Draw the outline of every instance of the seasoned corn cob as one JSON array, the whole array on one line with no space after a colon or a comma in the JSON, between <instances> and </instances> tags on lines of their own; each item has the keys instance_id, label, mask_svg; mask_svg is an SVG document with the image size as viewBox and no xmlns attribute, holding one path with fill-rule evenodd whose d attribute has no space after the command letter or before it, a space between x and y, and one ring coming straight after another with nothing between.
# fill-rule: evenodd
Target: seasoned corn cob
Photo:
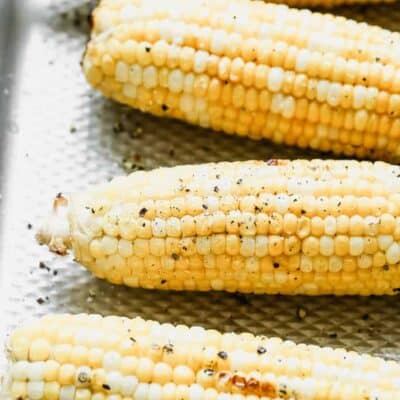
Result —
<instances>
[{"instance_id":1,"label":"seasoned corn cob","mask_svg":"<svg viewBox=\"0 0 400 400\"><path fill-rule=\"evenodd\" d=\"M54 215L38 234L39 240L62 254L71 245L76 259L98 276L114 283L137 287L179 290L220 290L259 293L306 294L310 295L329 294L394 294L400 290L400 167L378 162L303 160L271 160L267 162L254 161L183 166L136 172L72 196L68 200L57 198ZM66 215L68 201L68 221Z\"/></svg>"},{"instance_id":2,"label":"seasoned corn cob","mask_svg":"<svg viewBox=\"0 0 400 400\"><path fill-rule=\"evenodd\" d=\"M137 318L109 317L82 314L78 315L50 315L17 329L12 335L10 341L10 381L8 387L12 399L50 400L54 399L69 400L119 400L123 399L148 400L330 400L397 400L400 396L400 365L395 362L343 350L294 343L289 341L244 333L240 334L228 333L222 334L215 330L206 330L200 327L175 326Z\"/></svg>"},{"instance_id":3,"label":"seasoned corn cob","mask_svg":"<svg viewBox=\"0 0 400 400\"><path fill-rule=\"evenodd\" d=\"M400 35L381 28L326 14L311 13L307 10L290 9L285 6L249 0L173 0L167 1L145 0L103 0L94 12L92 37L83 60L83 69L89 82L106 96L120 102L153 114L181 119L200 126L256 139L267 138L279 143L360 157L400 160Z\"/></svg>"}]
</instances>

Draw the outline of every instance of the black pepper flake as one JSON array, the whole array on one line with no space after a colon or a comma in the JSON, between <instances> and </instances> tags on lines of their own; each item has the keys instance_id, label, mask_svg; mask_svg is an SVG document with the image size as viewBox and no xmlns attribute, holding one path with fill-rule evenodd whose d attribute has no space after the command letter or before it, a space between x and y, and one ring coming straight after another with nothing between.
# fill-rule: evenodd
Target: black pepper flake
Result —
<instances>
[{"instance_id":1,"label":"black pepper flake","mask_svg":"<svg viewBox=\"0 0 400 400\"><path fill-rule=\"evenodd\" d=\"M306 212L306 210L302 209L301 212L301 214L305 214Z\"/></svg>"},{"instance_id":2,"label":"black pepper flake","mask_svg":"<svg viewBox=\"0 0 400 400\"><path fill-rule=\"evenodd\" d=\"M207 208L209 207L205 204L202 204L202 208L205 210L209 209Z\"/></svg>"},{"instance_id":3,"label":"black pepper flake","mask_svg":"<svg viewBox=\"0 0 400 400\"><path fill-rule=\"evenodd\" d=\"M216 174L215 178L216 176L216 179L220 179L220 174Z\"/></svg>"},{"instance_id":4,"label":"black pepper flake","mask_svg":"<svg viewBox=\"0 0 400 400\"><path fill-rule=\"evenodd\" d=\"M369 319L369 315L370 314L366 313L364 314L363 314L361 318L365 321Z\"/></svg>"},{"instance_id":5,"label":"black pepper flake","mask_svg":"<svg viewBox=\"0 0 400 400\"><path fill-rule=\"evenodd\" d=\"M227 352L223 351L221 351L217 353L218 357L222 359L222 360L226 360L228 357L228 356Z\"/></svg>"},{"instance_id":6,"label":"black pepper flake","mask_svg":"<svg viewBox=\"0 0 400 400\"><path fill-rule=\"evenodd\" d=\"M174 345L171 343L169 343L163 346L163 351L165 351L167 353L172 353L173 351Z\"/></svg>"},{"instance_id":7,"label":"black pepper flake","mask_svg":"<svg viewBox=\"0 0 400 400\"><path fill-rule=\"evenodd\" d=\"M379 57L375 57L375 61L378 62L382 59Z\"/></svg>"},{"instance_id":8,"label":"black pepper flake","mask_svg":"<svg viewBox=\"0 0 400 400\"><path fill-rule=\"evenodd\" d=\"M57 276L58 274L58 270L53 270L53 276Z\"/></svg>"},{"instance_id":9,"label":"black pepper flake","mask_svg":"<svg viewBox=\"0 0 400 400\"><path fill-rule=\"evenodd\" d=\"M267 352L266 348L261 346L258 346L257 349L257 353L259 354L263 354Z\"/></svg>"},{"instance_id":10,"label":"black pepper flake","mask_svg":"<svg viewBox=\"0 0 400 400\"><path fill-rule=\"evenodd\" d=\"M166 279L162 279L161 282L161 284L164 284L168 281Z\"/></svg>"},{"instance_id":11,"label":"black pepper flake","mask_svg":"<svg viewBox=\"0 0 400 400\"><path fill-rule=\"evenodd\" d=\"M122 133L120 132L124 131L124 127L121 121L119 121L113 124L113 128L112 128L114 133Z\"/></svg>"},{"instance_id":12,"label":"black pepper flake","mask_svg":"<svg viewBox=\"0 0 400 400\"><path fill-rule=\"evenodd\" d=\"M178 260L180 257L178 254L174 253L172 253L171 256L174 260Z\"/></svg>"},{"instance_id":13,"label":"black pepper flake","mask_svg":"<svg viewBox=\"0 0 400 400\"><path fill-rule=\"evenodd\" d=\"M27 225L27 229L30 230L31 230L33 226L31 225L33 224L29 223Z\"/></svg>"},{"instance_id":14,"label":"black pepper flake","mask_svg":"<svg viewBox=\"0 0 400 400\"><path fill-rule=\"evenodd\" d=\"M103 389L107 390L111 390L111 388L108 384L104 384L102 385Z\"/></svg>"},{"instance_id":15,"label":"black pepper flake","mask_svg":"<svg viewBox=\"0 0 400 400\"><path fill-rule=\"evenodd\" d=\"M220 192L219 191L219 190L218 186L214 186L213 192L214 191L216 193Z\"/></svg>"},{"instance_id":16,"label":"black pepper flake","mask_svg":"<svg viewBox=\"0 0 400 400\"><path fill-rule=\"evenodd\" d=\"M145 48L146 52L150 52L151 48L150 46L146 46Z\"/></svg>"},{"instance_id":17,"label":"black pepper flake","mask_svg":"<svg viewBox=\"0 0 400 400\"><path fill-rule=\"evenodd\" d=\"M273 266L275 269L279 268L280 264L278 262L274 262L273 265Z\"/></svg>"},{"instance_id":18,"label":"black pepper flake","mask_svg":"<svg viewBox=\"0 0 400 400\"><path fill-rule=\"evenodd\" d=\"M72 133L74 133L78 130L77 129L74 125L71 125L69 130L71 134Z\"/></svg>"},{"instance_id":19,"label":"black pepper flake","mask_svg":"<svg viewBox=\"0 0 400 400\"><path fill-rule=\"evenodd\" d=\"M146 209L148 208L142 208L139 212L139 216L142 217L144 217L146 214L148 210Z\"/></svg>"},{"instance_id":20,"label":"black pepper flake","mask_svg":"<svg viewBox=\"0 0 400 400\"><path fill-rule=\"evenodd\" d=\"M242 178L239 178L236 183L238 185L242 184L243 180Z\"/></svg>"},{"instance_id":21,"label":"black pepper flake","mask_svg":"<svg viewBox=\"0 0 400 400\"><path fill-rule=\"evenodd\" d=\"M163 105L161 107L163 111L168 111L169 107L165 104L161 104Z\"/></svg>"},{"instance_id":22,"label":"black pepper flake","mask_svg":"<svg viewBox=\"0 0 400 400\"><path fill-rule=\"evenodd\" d=\"M215 372L213 369L209 368L205 369L204 370L204 374L206 374L208 376L213 376Z\"/></svg>"},{"instance_id":23,"label":"black pepper flake","mask_svg":"<svg viewBox=\"0 0 400 400\"><path fill-rule=\"evenodd\" d=\"M59 192L58 194L57 192L56 198L58 198L58 199L63 197L61 192Z\"/></svg>"},{"instance_id":24,"label":"black pepper flake","mask_svg":"<svg viewBox=\"0 0 400 400\"><path fill-rule=\"evenodd\" d=\"M334 332L330 333L329 332L328 336L333 339L336 339L338 336L338 334Z\"/></svg>"},{"instance_id":25,"label":"black pepper flake","mask_svg":"<svg viewBox=\"0 0 400 400\"><path fill-rule=\"evenodd\" d=\"M44 262L40 261L39 264L39 268L42 269L43 269L49 272L50 270L50 269Z\"/></svg>"},{"instance_id":26,"label":"black pepper flake","mask_svg":"<svg viewBox=\"0 0 400 400\"><path fill-rule=\"evenodd\" d=\"M45 300L41 297L40 297L36 299L36 302L40 305L44 304L45 302Z\"/></svg>"},{"instance_id":27,"label":"black pepper flake","mask_svg":"<svg viewBox=\"0 0 400 400\"><path fill-rule=\"evenodd\" d=\"M282 387L282 388L279 389L279 392L280 396L286 396L287 394L287 389Z\"/></svg>"},{"instance_id":28,"label":"black pepper flake","mask_svg":"<svg viewBox=\"0 0 400 400\"><path fill-rule=\"evenodd\" d=\"M136 339L132 338L134 337L129 337L130 340L134 343L136 343Z\"/></svg>"}]
</instances>

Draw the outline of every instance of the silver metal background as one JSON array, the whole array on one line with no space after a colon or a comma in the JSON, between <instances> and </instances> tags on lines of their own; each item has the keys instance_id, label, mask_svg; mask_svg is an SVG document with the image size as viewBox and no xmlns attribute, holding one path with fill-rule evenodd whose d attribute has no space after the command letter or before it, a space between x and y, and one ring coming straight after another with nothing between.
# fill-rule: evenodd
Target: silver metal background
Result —
<instances>
[{"instance_id":1,"label":"silver metal background","mask_svg":"<svg viewBox=\"0 0 400 400\"><path fill-rule=\"evenodd\" d=\"M79 63L88 31L89 2L80 0L61 1L41 0L0 0L0 143L1 149L0 198L0 340L4 341L9 330L21 321L50 312L95 312L105 314L138 315L163 321L199 324L224 330L245 330L323 345L339 346L382 355L388 358L400 359L400 297L383 298L323 298L252 296L237 296L221 293L171 293L128 289L97 280L70 259L54 256L34 242L34 233L42 217L49 211L52 199L57 192L73 191L123 172L123 160L127 159L146 168L165 165L223 160L312 157L319 154L280 148L274 145L220 135L173 121L160 120L123 107L104 99L89 88L81 73ZM335 12L395 29L400 27L400 3L396 5L341 8ZM304 320L296 319L296 310L300 306L308 313ZM113 132L113 128L120 121L124 127L122 134ZM39 268L39 261L44 261L51 271ZM132 137L139 126L143 131L140 137ZM1 351L0 368L5 365ZM40 298L44 300L43 305L36 302ZM29 223L34 227L30 230L26 227Z\"/></svg>"}]
</instances>

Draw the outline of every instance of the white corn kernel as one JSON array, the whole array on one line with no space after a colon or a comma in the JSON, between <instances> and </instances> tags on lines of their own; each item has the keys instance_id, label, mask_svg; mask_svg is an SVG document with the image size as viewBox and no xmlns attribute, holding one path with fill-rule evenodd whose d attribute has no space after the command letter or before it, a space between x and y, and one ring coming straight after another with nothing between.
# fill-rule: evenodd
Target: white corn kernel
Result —
<instances>
[{"instance_id":1,"label":"white corn kernel","mask_svg":"<svg viewBox=\"0 0 400 400\"><path fill-rule=\"evenodd\" d=\"M395 242L396 243L392 243L386 252L386 258L388 263L391 264L397 264L400 260L400 246L399 244Z\"/></svg>"},{"instance_id":2,"label":"white corn kernel","mask_svg":"<svg viewBox=\"0 0 400 400\"><path fill-rule=\"evenodd\" d=\"M281 90L281 87L283 82L284 76L284 72L282 68L278 67L274 67L270 69L268 77L268 88L273 92L277 92Z\"/></svg>"},{"instance_id":3,"label":"white corn kernel","mask_svg":"<svg viewBox=\"0 0 400 400\"><path fill-rule=\"evenodd\" d=\"M121 362L121 358L120 354L114 351L112 351L104 354L103 364L103 368L107 371L114 371L119 369Z\"/></svg>"},{"instance_id":4,"label":"white corn kernel","mask_svg":"<svg viewBox=\"0 0 400 400\"><path fill-rule=\"evenodd\" d=\"M133 397L138 384L138 380L136 376L126 376L122 378L121 383L121 393L126 397Z\"/></svg>"},{"instance_id":5,"label":"white corn kernel","mask_svg":"<svg viewBox=\"0 0 400 400\"><path fill-rule=\"evenodd\" d=\"M75 386L73 385L68 385L64 386L61 386L59 399L62 400L74 400L75 392Z\"/></svg>"},{"instance_id":6,"label":"white corn kernel","mask_svg":"<svg viewBox=\"0 0 400 400\"><path fill-rule=\"evenodd\" d=\"M44 383L43 381L39 382L34 381L36 382L28 382L27 385L27 392L29 399L36 400L42 399L44 394Z\"/></svg>"},{"instance_id":7,"label":"white corn kernel","mask_svg":"<svg viewBox=\"0 0 400 400\"><path fill-rule=\"evenodd\" d=\"M117 81L122 82L127 82L129 78L129 72L128 65L125 63L121 61L119 61L116 66L116 72L115 70L116 79Z\"/></svg>"}]
</instances>

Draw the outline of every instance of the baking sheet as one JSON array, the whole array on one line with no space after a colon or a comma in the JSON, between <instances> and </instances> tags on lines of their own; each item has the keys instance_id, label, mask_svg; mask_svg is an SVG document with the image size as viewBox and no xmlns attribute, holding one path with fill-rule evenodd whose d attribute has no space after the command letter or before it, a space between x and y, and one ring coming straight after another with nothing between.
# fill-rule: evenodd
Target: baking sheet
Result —
<instances>
[{"instance_id":1,"label":"baking sheet","mask_svg":"<svg viewBox=\"0 0 400 400\"><path fill-rule=\"evenodd\" d=\"M172 121L162 120L128 109L104 99L89 88L81 73L79 64L89 27L87 18L92 2L76 0L64 1L38 0L3 0L0 4L0 142L1 149L0 197L0 340L4 341L8 331L21 321L50 312L95 312L104 314L137 315L162 321L196 324L225 330L246 330L319 345L340 346L376 354L392 359L400 359L400 297L340 298L329 297L317 298L272 296L245 296L220 293L174 293L138 290L115 286L96 279L70 259L57 257L35 243L34 235L42 216L48 212L55 193L82 189L89 184L103 181L126 170L187 163L227 160L309 157L321 157L318 153L282 148L271 144L226 136ZM395 5L342 8L335 12L395 29L400 27L400 3ZM0 369L5 365L1 352Z\"/></svg>"}]
</instances>

